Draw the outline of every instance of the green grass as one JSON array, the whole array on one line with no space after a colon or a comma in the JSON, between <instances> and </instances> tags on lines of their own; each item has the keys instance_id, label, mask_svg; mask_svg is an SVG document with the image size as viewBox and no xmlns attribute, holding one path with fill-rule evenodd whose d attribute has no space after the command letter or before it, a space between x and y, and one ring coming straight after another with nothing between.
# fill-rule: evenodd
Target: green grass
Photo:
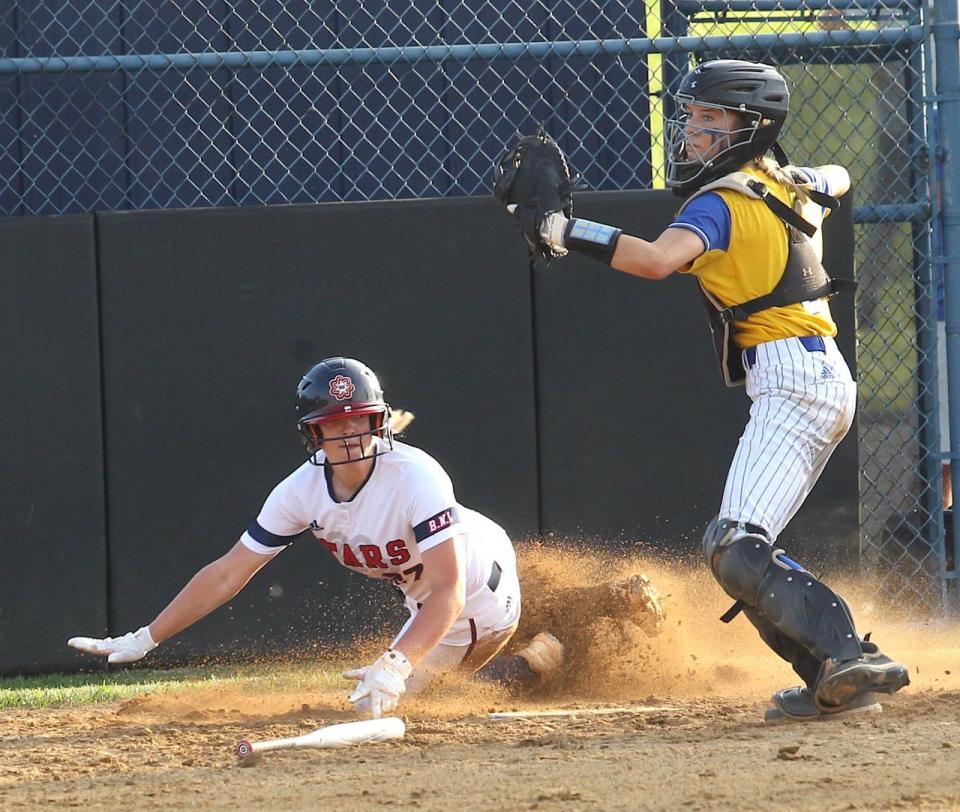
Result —
<instances>
[{"instance_id":1,"label":"green grass","mask_svg":"<svg viewBox=\"0 0 960 812\"><path fill-rule=\"evenodd\" d=\"M77 706L126 700L140 695L175 695L208 688L228 688L251 694L302 690L306 692L345 686L339 676L342 667L328 662L321 667L315 664L286 664L270 663L210 666L167 670L135 670L93 674L56 674L34 677L0 678L0 710L8 709Z\"/></svg>"}]
</instances>

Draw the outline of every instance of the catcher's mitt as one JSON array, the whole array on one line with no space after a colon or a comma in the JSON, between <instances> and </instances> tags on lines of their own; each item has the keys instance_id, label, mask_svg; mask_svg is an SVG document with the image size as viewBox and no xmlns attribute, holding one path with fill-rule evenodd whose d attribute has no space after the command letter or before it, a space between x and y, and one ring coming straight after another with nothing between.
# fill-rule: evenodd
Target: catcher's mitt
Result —
<instances>
[{"instance_id":1,"label":"catcher's mitt","mask_svg":"<svg viewBox=\"0 0 960 812\"><path fill-rule=\"evenodd\" d=\"M493 180L493 195L506 206L516 206L512 210L532 258L553 258L565 254L544 242L540 235L540 227L545 217L552 212L562 212L568 218L572 217L573 203L571 174L565 157L557 142L541 130L535 135L521 137L515 146L507 149L495 166Z\"/></svg>"}]
</instances>

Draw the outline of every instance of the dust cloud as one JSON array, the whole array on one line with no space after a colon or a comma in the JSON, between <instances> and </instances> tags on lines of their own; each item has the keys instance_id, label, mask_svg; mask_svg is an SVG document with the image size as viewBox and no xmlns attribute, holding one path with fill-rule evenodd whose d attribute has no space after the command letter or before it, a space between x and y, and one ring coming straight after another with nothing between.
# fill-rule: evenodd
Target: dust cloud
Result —
<instances>
[{"instance_id":1,"label":"dust cloud","mask_svg":"<svg viewBox=\"0 0 960 812\"><path fill-rule=\"evenodd\" d=\"M539 631L548 630L566 645L562 672L536 692L522 696L474 683L444 689L404 703L416 711L444 716L464 715L481 710L565 707L643 702L650 704L723 697L751 702L764 701L773 691L800 683L790 666L767 648L742 614L727 625L718 619L732 604L701 561L675 561L658 554L599 553L593 544L589 549L566 543L558 547L528 542L517 547L523 595L523 615L518 631L505 653L514 653ZM885 653L909 666L912 684L905 691L960 689L960 624L919 619L909 615L897 616L874 600L875 590L870 583L853 579L837 580L824 577L849 603L861 635L869 633ZM606 585L638 573L647 576L660 594L665 620L658 635L649 635L629 612L612 617L603 598Z\"/></svg>"},{"instance_id":2,"label":"dust cloud","mask_svg":"<svg viewBox=\"0 0 960 812\"><path fill-rule=\"evenodd\" d=\"M654 553L599 553L595 545L578 547L575 542L552 545L528 542L517 545L523 596L521 625L504 653L514 653L539 631L548 630L566 645L562 671L537 690L521 695L479 680L442 682L422 695L403 697L401 712L412 717L452 719L500 710L527 710L678 701L721 698L753 703L764 701L773 691L799 683L790 666L768 650L743 615L726 625L718 619L732 605L701 561L676 561ZM287 719L345 721L355 718L346 697L355 683L334 678L318 684L251 695L249 687L221 685L168 696L146 696L131 700L119 711L135 717L177 718L201 721L214 717ZM884 652L910 668L911 684L904 692L960 689L960 624L895 615L874 600L875 592L870 583L851 579L840 581L825 578L850 604L861 636L869 631ZM657 635L643 630L643 619L628 612L614 614L605 598L608 584L639 573L647 576L660 595L665 619ZM376 659L396 631L391 628L379 636L317 658L318 666L336 662L359 666ZM267 674L274 665L266 659L261 666Z\"/></svg>"}]
</instances>

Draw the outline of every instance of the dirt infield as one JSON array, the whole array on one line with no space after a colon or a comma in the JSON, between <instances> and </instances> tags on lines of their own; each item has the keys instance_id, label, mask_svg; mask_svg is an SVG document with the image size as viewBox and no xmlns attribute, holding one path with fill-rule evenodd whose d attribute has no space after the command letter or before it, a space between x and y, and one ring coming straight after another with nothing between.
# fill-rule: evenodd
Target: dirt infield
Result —
<instances>
[{"instance_id":1,"label":"dirt infield","mask_svg":"<svg viewBox=\"0 0 960 812\"><path fill-rule=\"evenodd\" d=\"M323 710L245 715L229 708L177 714L151 705L110 707L93 714L74 711L37 711L3 719L0 808L17 809L79 807L120 809L201 808L313 809L350 810L390 806L435 810L466 809L904 809L960 807L960 691L898 696L882 713L862 720L811 724L803 727L764 728L757 719L763 705L719 699L673 700L669 710L641 713L492 722L476 716L453 719L409 715L406 739L349 750L282 751L268 754L251 769L239 767L230 749L241 736L276 737L302 733L341 717Z\"/></svg>"},{"instance_id":2,"label":"dirt infield","mask_svg":"<svg viewBox=\"0 0 960 812\"><path fill-rule=\"evenodd\" d=\"M879 622L876 609L853 584L844 589L865 631L911 669L913 685L884 702L884 712L840 721L766 728L760 719L772 690L796 683L790 669L768 654L742 617L726 627L716 619L726 605L714 584L698 570L674 571L646 562L620 562L623 573L642 567L666 595L667 628L652 640L585 610L563 614L567 591L597 582L586 562L552 554L523 562L532 602L529 623L551 621L559 635L577 645L566 673L552 686L523 701L487 686L451 686L401 705L408 731L404 740L349 749L270 752L251 768L240 766L232 751L237 740L285 737L353 718L344 699L347 687L308 695L211 689L170 696L155 695L83 707L0 712L0 808L71 807L145 809L163 808L368 809L391 807L426 809L893 809L960 808L960 630L907 619ZM582 711L566 716L489 719L490 711L542 711L559 708ZM614 706L620 709L598 715L584 710Z\"/></svg>"}]
</instances>

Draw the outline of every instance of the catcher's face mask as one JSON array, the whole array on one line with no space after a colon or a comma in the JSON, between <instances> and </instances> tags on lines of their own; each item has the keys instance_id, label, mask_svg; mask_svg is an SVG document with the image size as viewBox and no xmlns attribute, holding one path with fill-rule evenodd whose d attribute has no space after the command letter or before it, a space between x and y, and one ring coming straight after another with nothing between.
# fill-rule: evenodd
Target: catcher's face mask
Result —
<instances>
[{"instance_id":1,"label":"catcher's face mask","mask_svg":"<svg viewBox=\"0 0 960 812\"><path fill-rule=\"evenodd\" d=\"M707 176L716 177L739 169L750 157L750 144L755 138L760 116L750 110L696 102L691 96L677 94L678 116L666 122L667 155L667 185L694 188L706 182Z\"/></svg>"}]
</instances>

